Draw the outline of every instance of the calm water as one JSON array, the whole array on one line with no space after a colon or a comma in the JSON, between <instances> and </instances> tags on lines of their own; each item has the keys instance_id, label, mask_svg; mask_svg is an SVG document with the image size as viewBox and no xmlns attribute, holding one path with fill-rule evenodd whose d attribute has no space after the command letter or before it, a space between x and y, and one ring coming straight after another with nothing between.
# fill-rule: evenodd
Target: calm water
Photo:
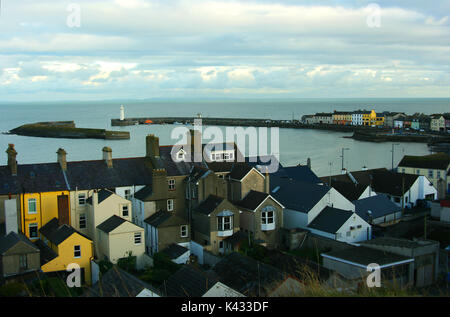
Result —
<instances>
[{"instance_id":1,"label":"calm water","mask_svg":"<svg viewBox=\"0 0 450 317\"><path fill-rule=\"evenodd\" d=\"M338 110L374 109L378 112L385 111L401 111L411 114L418 112L429 114L450 111L450 99L386 99L376 100L372 99L308 100L266 100L255 101L165 101L77 102L0 104L0 131L4 132L23 124L41 121L73 120L78 127L99 128L130 131L132 139L123 141L111 141L83 139L79 140L40 138L0 134L0 149L3 153L0 164L6 164L6 150L8 143L15 143L19 163L35 163L56 161L56 152L59 147L66 149L69 161L99 159L103 156L101 150L106 144L112 148L114 157L133 157L145 155L145 136L150 133L160 136L160 144L174 144L177 140L171 139L172 125L152 126L110 127L110 119L119 117L119 104L125 104L125 117L156 116L195 116L198 112L205 116L286 119L299 118L305 114ZM312 159L312 169L320 176L339 172L341 167L341 147L350 148L345 153L344 166L352 170L357 170L365 166L369 168L391 167L391 143L376 144L343 138L352 134L309 130L280 129L279 155L283 165L305 164L308 157ZM426 144L402 143L395 147L394 165L398 163L404 155L420 155L429 154Z\"/></svg>"}]
</instances>

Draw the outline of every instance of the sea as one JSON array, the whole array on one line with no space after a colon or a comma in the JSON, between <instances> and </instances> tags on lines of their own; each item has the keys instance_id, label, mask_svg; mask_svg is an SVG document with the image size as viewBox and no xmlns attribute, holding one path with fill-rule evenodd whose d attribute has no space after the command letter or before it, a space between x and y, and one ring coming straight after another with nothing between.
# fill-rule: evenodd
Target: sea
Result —
<instances>
[{"instance_id":1,"label":"sea","mask_svg":"<svg viewBox=\"0 0 450 317\"><path fill-rule=\"evenodd\" d=\"M203 100L125 100L91 101L29 102L0 102L0 149L4 150L0 158L0 165L5 165L7 161L6 149L9 143L15 144L18 164L56 162L58 148L66 149L68 161L94 160L102 158L102 147L109 146L112 150L113 158L139 157L145 155L145 136L149 134L158 135L161 146L174 144L180 140L172 135L177 125L140 125L121 127L111 127L111 119L119 117L121 104L125 109L125 117L196 116L200 113L202 117L261 118L286 120L299 119L304 115L318 112L351 111L362 109L373 110L377 112L388 111L404 112L408 114L421 113L428 114L450 112L450 99L283 99ZM264 140L268 140L268 152L278 156L283 166L305 164L310 157L312 170L319 176L323 176L340 173L342 166L351 171L360 170L364 167L369 168L376 168L396 166L404 155L426 155L431 153L426 144L418 143L380 143L364 142L350 139L351 133L346 133L301 129L278 129L279 139L271 140L271 130L267 130L267 139L260 130L258 136ZM129 131L132 138L126 140L72 139L29 137L6 134L9 130L24 124L45 121L66 121L73 120L78 128L101 128L110 130ZM248 143L246 149L241 151L249 154ZM273 142L277 142L278 146L271 146ZM225 126L220 129L226 134ZM342 158L342 148L346 149ZM392 147L394 151L392 161Z\"/></svg>"}]
</instances>

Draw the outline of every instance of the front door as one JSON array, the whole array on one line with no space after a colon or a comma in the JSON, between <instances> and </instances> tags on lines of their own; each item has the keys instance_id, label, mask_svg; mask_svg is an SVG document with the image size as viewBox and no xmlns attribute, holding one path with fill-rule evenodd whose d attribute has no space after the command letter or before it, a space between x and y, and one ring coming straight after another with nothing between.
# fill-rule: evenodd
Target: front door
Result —
<instances>
[{"instance_id":1,"label":"front door","mask_svg":"<svg viewBox=\"0 0 450 317\"><path fill-rule=\"evenodd\" d=\"M69 199L68 195L60 195L57 197L58 203L58 217L59 223L60 225L65 224L70 225L69 208Z\"/></svg>"}]
</instances>

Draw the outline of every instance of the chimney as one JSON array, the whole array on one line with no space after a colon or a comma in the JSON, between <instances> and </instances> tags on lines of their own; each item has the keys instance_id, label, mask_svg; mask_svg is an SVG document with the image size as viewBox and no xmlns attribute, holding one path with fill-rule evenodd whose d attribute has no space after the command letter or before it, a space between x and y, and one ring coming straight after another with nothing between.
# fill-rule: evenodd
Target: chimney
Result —
<instances>
[{"instance_id":1,"label":"chimney","mask_svg":"<svg viewBox=\"0 0 450 317\"><path fill-rule=\"evenodd\" d=\"M153 134L149 134L151 135L147 135L146 140L146 157L158 157L160 156L159 145L159 137L157 137Z\"/></svg>"},{"instance_id":2,"label":"chimney","mask_svg":"<svg viewBox=\"0 0 450 317\"><path fill-rule=\"evenodd\" d=\"M188 145L190 145L191 156L191 160L193 156L193 162L201 162L203 161L202 148L202 143L201 132L198 130L189 129L188 140Z\"/></svg>"},{"instance_id":3,"label":"chimney","mask_svg":"<svg viewBox=\"0 0 450 317\"><path fill-rule=\"evenodd\" d=\"M57 160L60 165L62 170L65 171L67 171L67 165L66 156L67 152L64 149L60 148L59 148L57 152Z\"/></svg>"},{"instance_id":4,"label":"chimney","mask_svg":"<svg viewBox=\"0 0 450 317\"><path fill-rule=\"evenodd\" d=\"M6 152L8 155L8 166L11 172L12 176L17 176L17 163L16 159L17 153L14 148L14 144L9 144L9 146Z\"/></svg>"},{"instance_id":5,"label":"chimney","mask_svg":"<svg viewBox=\"0 0 450 317\"><path fill-rule=\"evenodd\" d=\"M307 160L307 165L310 170L311 168L311 160L309 157Z\"/></svg>"},{"instance_id":6,"label":"chimney","mask_svg":"<svg viewBox=\"0 0 450 317\"><path fill-rule=\"evenodd\" d=\"M110 147L105 147L102 149L103 153L103 159L106 163L108 168L112 168L113 166L112 155L112 151Z\"/></svg>"}]
</instances>

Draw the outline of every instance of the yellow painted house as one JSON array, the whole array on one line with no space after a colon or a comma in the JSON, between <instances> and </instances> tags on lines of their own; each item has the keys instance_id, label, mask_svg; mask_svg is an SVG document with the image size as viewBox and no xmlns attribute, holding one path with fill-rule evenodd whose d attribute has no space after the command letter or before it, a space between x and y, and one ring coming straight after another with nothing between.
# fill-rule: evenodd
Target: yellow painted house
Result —
<instances>
[{"instance_id":1,"label":"yellow painted house","mask_svg":"<svg viewBox=\"0 0 450 317\"><path fill-rule=\"evenodd\" d=\"M380 115L375 112L375 110L370 110L372 111L364 111L362 114L363 125L368 126L383 126L384 124L384 116Z\"/></svg>"},{"instance_id":2,"label":"yellow painted house","mask_svg":"<svg viewBox=\"0 0 450 317\"><path fill-rule=\"evenodd\" d=\"M41 235L41 239L37 244L41 251L41 262L45 262L41 266L41 270L46 273L53 272L66 271L69 265L73 263L78 264L82 271L82 279L87 285L91 285L91 262L94 258L93 241L66 224L60 225L57 218L53 218L52 220L42 227L39 231Z\"/></svg>"}]
</instances>

